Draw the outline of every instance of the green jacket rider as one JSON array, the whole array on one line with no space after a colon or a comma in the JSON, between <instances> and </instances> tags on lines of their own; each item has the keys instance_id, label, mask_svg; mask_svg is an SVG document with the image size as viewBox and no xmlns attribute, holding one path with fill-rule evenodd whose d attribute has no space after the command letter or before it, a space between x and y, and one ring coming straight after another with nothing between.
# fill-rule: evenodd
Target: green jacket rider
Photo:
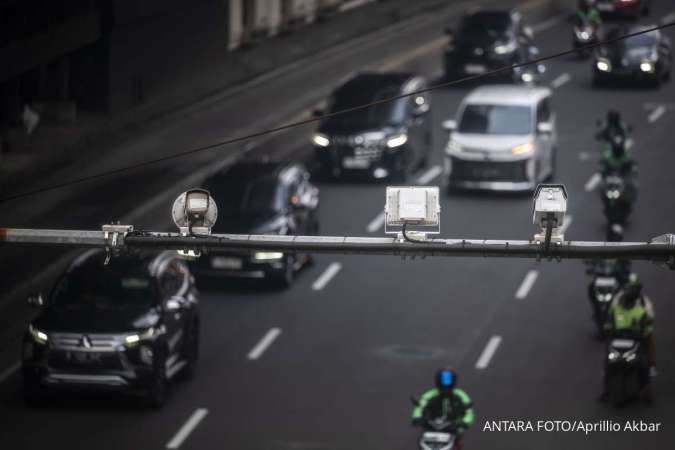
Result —
<instances>
[{"instance_id":1,"label":"green jacket rider","mask_svg":"<svg viewBox=\"0 0 675 450\"><path fill-rule=\"evenodd\" d=\"M587 0L580 0L579 3L578 9L576 13L576 19L581 23L587 23L592 26L598 27L602 24L602 20L599 11Z\"/></svg>"},{"instance_id":2,"label":"green jacket rider","mask_svg":"<svg viewBox=\"0 0 675 450\"><path fill-rule=\"evenodd\" d=\"M454 429L458 437L475 422L475 416L471 399L462 389L457 388L457 375L455 371L449 368L444 368L437 371L435 378L436 387L424 392L412 412L412 424L418 426L425 426L425 421L429 419L446 418Z\"/></svg>"}]
</instances>

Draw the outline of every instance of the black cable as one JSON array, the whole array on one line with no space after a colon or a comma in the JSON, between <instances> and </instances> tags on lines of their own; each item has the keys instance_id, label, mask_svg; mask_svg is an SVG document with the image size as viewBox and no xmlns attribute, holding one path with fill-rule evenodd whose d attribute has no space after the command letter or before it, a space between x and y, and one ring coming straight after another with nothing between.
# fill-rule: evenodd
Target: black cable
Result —
<instances>
[{"instance_id":1,"label":"black cable","mask_svg":"<svg viewBox=\"0 0 675 450\"><path fill-rule=\"evenodd\" d=\"M485 78L518 68L534 65L568 55L575 54L580 50L591 49L655 31L675 26L675 21L666 24L660 25L624 35L611 39L605 40L535 59L531 61L506 66L481 74L473 75L450 81L441 83L422 89L403 94L397 95L357 106L273 128L234 138L167 156L119 168L65 181L48 186L0 198L0 203L49 191L137 169L151 165L223 146L229 145L312 123L336 116L391 102L400 99L426 93L431 91Z\"/></svg>"}]
</instances>

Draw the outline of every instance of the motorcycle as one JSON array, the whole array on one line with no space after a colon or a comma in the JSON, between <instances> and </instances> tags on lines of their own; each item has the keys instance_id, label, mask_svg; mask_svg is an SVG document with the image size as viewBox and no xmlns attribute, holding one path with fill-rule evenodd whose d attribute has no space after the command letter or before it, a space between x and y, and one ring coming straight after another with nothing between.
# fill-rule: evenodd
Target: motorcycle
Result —
<instances>
[{"instance_id":1,"label":"motorcycle","mask_svg":"<svg viewBox=\"0 0 675 450\"><path fill-rule=\"evenodd\" d=\"M608 222L608 227L612 227L616 224L620 225L624 225L631 214L634 200L631 192L631 188L623 177L615 174L611 174L604 177L603 182L603 189L601 190L604 212Z\"/></svg>"},{"instance_id":2,"label":"motorcycle","mask_svg":"<svg viewBox=\"0 0 675 450\"><path fill-rule=\"evenodd\" d=\"M610 260L603 260L595 262L590 262L586 272L592 277L588 287L588 294L593 310L593 317L599 336L604 337L605 335L604 326L607 320L612 300L621 287L622 283L622 279L620 275L622 268L618 267L618 263Z\"/></svg>"},{"instance_id":3,"label":"motorcycle","mask_svg":"<svg viewBox=\"0 0 675 450\"><path fill-rule=\"evenodd\" d=\"M648 370L642 354L642 345L640 341L632 338L618 338L610 339L608 346L606 373L607 392L610 402L616 407L620 407L630 401L642 398L649 401L649 381Z\"/></svg>"},{"instance_id":4,"label":"motorcycle","mask_svg":"<svg viewBox=\"0 0 675 450\"><path fill-rule=\"evenodd\" d=\"M447 417L432 418L426 417L424 419L423 430L418 441L420 450L457 450L459 447L457 439L457 434L455 426ZM415 407L419 405L418 400L411 396L411 401Z\"/></svg>"},{"instance_id":5,"label":"motorcycle","mask_svg":"<svg viewBox=\"0 0 675 450\"><path fill-rule=\"evenodd\" d=\"M598 36L597 27L594 26L586 22L576 24L573 30L573 45L578 55L582 58L586 58L591 55L592 49L586 47L598 42Z\"/></svg>"}]
</instances>

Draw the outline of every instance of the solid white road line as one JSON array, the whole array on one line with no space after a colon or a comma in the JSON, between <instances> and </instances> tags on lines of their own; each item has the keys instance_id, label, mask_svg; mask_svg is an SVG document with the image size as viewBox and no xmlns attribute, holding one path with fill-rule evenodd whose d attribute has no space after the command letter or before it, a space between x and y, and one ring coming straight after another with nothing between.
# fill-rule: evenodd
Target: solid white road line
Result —
<instances>
[{"instance_id":1,"label":"solid white road line","mask_svg":"<svg viewBox=\"0 0 675 450\"><path fill-rule=\"evenodd\" d=\"M675 12L672 12L662 18L661 22L662 24L666 24L670 23L675 22Z\"/></svg>"},{"instance_id":2,"label":"solid white road line","mask_svg":"<svg viewBox=\"0 0 675 450\"><path fill-rule=\"evenodd\" d=\"M184 441L188 438L191 433L198 425L204 418L208 413L208 409L202 408L198 408L176 434L166 446L167 449L178 449Z\"/></svg>"},{"instance_id":3,"label":"solid white road line","mask_svg":"<svg viewBox=\"0 0 675 450\"><path fill-rule=\"evenodd\" d=\"M563 73L557 77L551 82L551 86L555 89L558 89L571 80L571 75L567 73Z\"/></svg>"},{"instance_id":4,"label":"solid white road line","mask_svg":"<svg viewBox=\"0 0 675 450\"><path fill-rule=\"evenodd\" d=\"M516 292L515 297L517 299L525 299L532 288L537 279L539 274L537 270L530 270L526 275L521 284Z\"/></svg>"},{"instance_id":5,"label":"solid white road line","mask_svg":"<svg viewBox=\"0 0 675 450\"><path fill-rule=\"evenodd\" d=\"M602 179L602 178L601 174L596 172L590 178L586 183L584 187L585 191L588 192L592 192L598 186Z\"/></svg>"},{"instance_id":6,"label":"solid white road line","mask_svg":"<svg viewBox=\"0 0 675 450\"><path fill-rule=\"evenodd\" d=\"M437 165L432 167L420 176L417 180L417 185L425 185L429 183L442 173L442 169L440 165Z\"/></svg>"},{"instance_id":7,"label":"solid white road line","mask_svg":"<svg viewBox=\"0 0 675 450\"><path fill-rule=\"evenodd\" d=\"M501 342L502 338L499 336L493 336L488 342L485 348L479 358L476 364L476 369L482 370L487 368L491 360L499 346Z\"/></svg>"},{"instance_id":8,"label":"solid white road line","mask_svg":"<svg viewBox=\"0 0 675 450\"><path fill-rule=\"evenodd\" d=\"M573 216L569 214L564 217L564 218L562 226L560 231L564 234L568 230L571 225L573 220Z\"/></svg>"},{"instance_id":9,"label":"solid white road line","mask_svg":"<svg viewBox=\"0 0 675 450\"><path fill-rule=\"evenodd\" d=\"M369 233L373 233L379 230L384 224L385 219L384 212L382 212L377 216L368 224L366 229Z\"/></svg>"},{"instance_id":10,"label":"solid white road line","mask_svg":"<svg viewBox=\"0 0 675 450\"><path fill-rule=\"evenodd\" d=\"M281 329L277 328L271 328L253 349L249 353L247 357L250 360L255 360L259 359L262 355L271 345L274 341L281 333Z\"/></svg>"},{"instance_id":11,"label":"solid white road line","mask_svg":"<svg viewBox=\"0 0 675 450\"><path fill-rule=\"evenodd\" d=\"M338 262L332 262L313 284L312 287L313 290L318 291L324 289L327 284L333 279L342 268L342 264Z\"/></svg>"},{"instance_id":12,"label":"solid white road line","mask_svg":"<svg viewBox=\"0 0 675 450\"><path fill-rule=\"evenodd\" d=\"M18 371L21 366L21 362L17 362L12 365L0 373L0 384L10 377L17 371Z\"/></svg>"},{"instance_id":13,"label":"solid white road line","mask_svg":"<svg viewBox=\"0 0 675 450\"><path fill-rule=\"evenodd\" d=\"M648 119L649 123L653 123L655 122L665 114L666 110L665 106L664 105L660 105L656 108L649 114Z\"/></svg>"}]
</instances>

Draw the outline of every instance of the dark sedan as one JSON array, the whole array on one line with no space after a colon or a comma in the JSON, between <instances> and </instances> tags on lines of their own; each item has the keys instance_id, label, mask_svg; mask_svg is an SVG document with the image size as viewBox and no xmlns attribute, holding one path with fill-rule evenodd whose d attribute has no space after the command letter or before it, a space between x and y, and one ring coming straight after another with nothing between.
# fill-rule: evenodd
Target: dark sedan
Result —
<instances>
[{"instance_id":1,"label":"dark sedan","mask_svg":"<svg viewBox=\"0 0 675 450\"><path fill-rule=\"evenodd\" d=\"M669 38L663 35L659 30L616 41L598 48L593 63L593 85L599 85L609 81L638 81L647 82L659 87L662 82L670 79L673 61L671 42ZM651 27L638 26L634 27L618 27L610 30L604 39L611 40L629 34L636 33Z\"/></svg>"},{"instance_id":2,"label":"dark sedan","mask_svg":"<svg viewBox=\"0 0 675 450\"><path fill-rule=\"evenodd\" d=\"M473 13L464 17L456 34L450 29L445 31L452 37L445 54L445 75L449 80L482 74L512 65L525 63L537 59L540 50L534 45L532 30L524 24L520 13L514 11L486 10ZM528 65L500 73L499 79L507 78L512 81L529 83L537 81L544 70L544 65Z\"/></svg>"},{"instance_id":3,"label":"dark sedan","mask_svg":"<svg viewBox=\"0 0 675 450\"><path fill-rule=\"evenodd\" d=\"M409 173L427 163L431 147L431 133L429 116L430 100L428 94L418 94L384 103L376 103L382 100L415 92L427 87L426 81L421 77L408 74L387 74L367 73L356 76L337 89L330 98L328 112L332 113L370 104L365 108L326 118L320 124L313 138L316 162L323 177L337 178L345 174L363 175L377 179L390 179L403 182Z\"/></svg>"},{"instance_id":4,"label":"dark sedan","mask_svg":"<svg viewBox=\"0 0 675 450\"><path fill-rule=\"evenodd\" d=\"M205 185L219 206L218 220L213 229L213 233L300 235L316 235L319 230L318 214L319 191L309 180L309 174L303 165L294 163L241 162L211 177ZM263 279L268 279L278 286L286 287L291 284L296 273L312 259L308 254L288 254L280 252L219 252L213 251L200 257L194 264L194 270L198 275L209 276Z\"/></svg>"}]
</instances>

